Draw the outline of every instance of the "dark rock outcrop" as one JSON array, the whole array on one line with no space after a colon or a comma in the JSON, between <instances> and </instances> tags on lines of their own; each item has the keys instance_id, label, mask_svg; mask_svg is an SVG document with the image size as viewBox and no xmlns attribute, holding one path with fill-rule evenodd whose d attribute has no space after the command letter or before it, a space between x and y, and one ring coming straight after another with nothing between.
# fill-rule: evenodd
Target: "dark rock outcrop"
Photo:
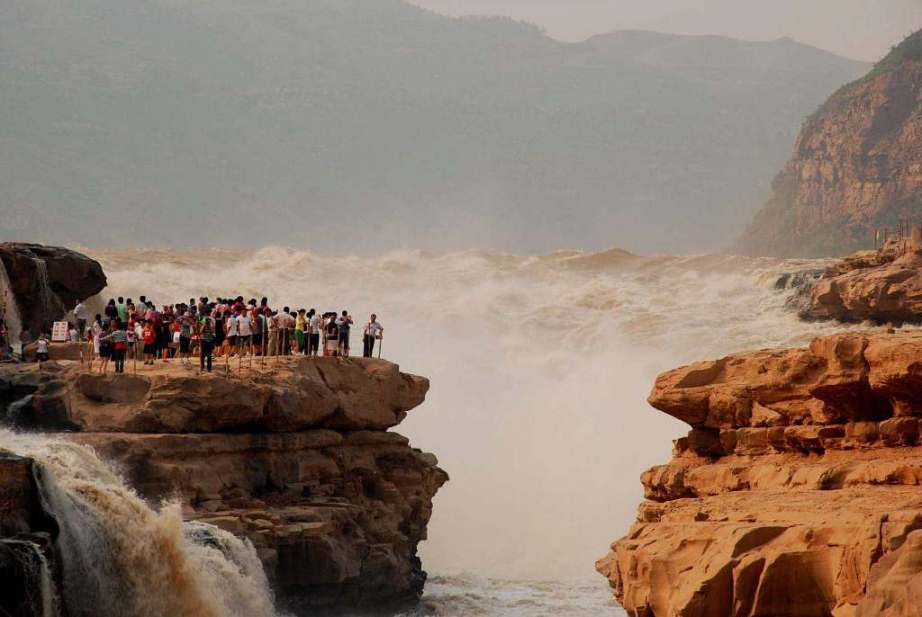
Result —
<instances>
[{"instance_id":1,"label":"dark rock outcrop","mask_svg":"<svg viewBox=\"0 0 922 617\"><path fill-rule=\"evenodd\" d=\"M794 156L774 181L774 195L757 215L748 230L736 243L735 250L744 254L790 257L814 257L846 254L872 245L875 229L896 229L899 222L907 218L917 225L922 217L922 81L922 32L917 32L897 47L865 77L840 89L806 122L796 142Z\"/></svg>"},{"instance_id":2,"label":"dark rock outcrop","mask_svg":"<svg viewBox=\"0 0 922 617\"><path fill-rule=\"evenodd\" d=\"M97 294L106 286L107 280L100 263L78 252L65 248L23 243L0 243L0 262L5 269L11 290L17 304L23 327L28 327L33 334L43 329L48 330L51 323L73 308L77 302Z\"/></svg>"},{"instance_id":3,"label":"dark rock outcrop","mask_svg":"<svg viewBox=\"0 0 922 617\"><path fill-rule=\"evenodd\" d=\"M806 349L766 350L697 363L660 375L650 397L651 405L691 425L688 435L676 441L672 461L642 474L646 500L629 534L613 544L610 553L596 564L599 571L609 579L618 600L631 615L706 615L827 617L845 615L919 616L916 591L922 583L922 509L918 486L922 483L922 383L918 360L922 355L922 332L893 334L848 334L817 339Z\"/></svg>"},{"instance_id":4,"label":"dark rock outcrop","mask_svg":"<svg viewBox=\"0 0 922 617\"><path fill-rule=\"evenodd\" d=\"M54 613L56 591L52 572L56 559L53 549L53 541L58 532L57 523L44 510L36 477L37 470L32 460L0 451L0 590L0 615L22 617L40 617ZM51 584L43 584L43 579Z\"/></svg>"}]
</instances>

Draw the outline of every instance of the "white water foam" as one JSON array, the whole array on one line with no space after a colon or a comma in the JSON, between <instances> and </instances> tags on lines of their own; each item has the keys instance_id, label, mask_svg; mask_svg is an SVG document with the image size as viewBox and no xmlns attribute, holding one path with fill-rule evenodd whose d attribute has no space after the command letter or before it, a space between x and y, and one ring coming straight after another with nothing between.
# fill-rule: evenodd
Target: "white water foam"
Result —
<instances>
[{"instance_id":1,"label":"white water foam","mask_svg":"<svg viewBox=\"0 0 922 617\"><path fill-rule=\"evenodd\" d=\"M161 304L203 295L269 296L274 303L328 310L350 309L356 316L355 338L370 311L378 312L385 327L384 357L400 362L402 369L431 377L432 387L427 402L396 429L412 438L414 445L435 453L452 478L437 496L428 540L421 549L424 566L446 584L429 586L428 594L456 595L449 588L472 580L481 599L494 597L489 587L498 581L544 580L559 590L575 584L596 594L586 602L607 603L611 593L592 567L612 541L627 531L641 499L640 472L669 458L671 441L688 430L682 423L649 408L644 401L658 372L695 360L769 346L806 344L811 337L844 329L840 325L803 323L784 305L791 292L773 287L781 273L821 267L821 262L712 256L636 258L615 250L602 253L561 252L548 256L519 256L489 251L470 251L443 255L405 250L375 258L325 257L301 250L269 248L257 251L89 251L103 263L111 285L107 295L148 296ZM515 614L499 598L492 614Z\"/></svg>"}]
</instances>

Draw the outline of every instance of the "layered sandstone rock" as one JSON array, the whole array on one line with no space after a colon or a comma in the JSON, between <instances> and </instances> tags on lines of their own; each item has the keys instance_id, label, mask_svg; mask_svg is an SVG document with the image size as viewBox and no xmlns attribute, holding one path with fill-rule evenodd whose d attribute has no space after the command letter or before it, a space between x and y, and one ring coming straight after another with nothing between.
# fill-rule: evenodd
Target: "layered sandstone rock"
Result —
<instances>
[{"instance_id":1,"label":"layered sandstone rock","mask_svg":"<svg viewBox=\"0 0 922 617\"><path fill-rule=\"evenodd\" d=\"M320 427L347 430L383 430L397 425L406 416L406 412L422 403L429 388L428 379L399 372L397 365L378 360L299 359L265 362L240 377L236 361L228 379L220 365L213 374L200 375L197 371L174 365L151 371L143 367L139 374L98 374L80 370L73 365L47 365L42 371L35 367L0 366L0 401L4 391L12 391L19 401L9 422L19 426L43 430L67 429L95 432L180 433L223 432L288 432Z\"/></svg>"},{"instance_id":2,"label":"layered sandstone rock","mask_svg":"<svg viewBox=\"0 0 922 617\"><path fill-rule=\"evenodd\" d=\"M113 461L139 493L156 505L164 499L180 499L187 518L211 523L253 541L281 604L296 614L315 614L315 610L388 609L414 602L421 594L426 575L417 556L417 544L424 539L435 493L448 478L433 456L411 448L406 438L387 431L424 400L429 381L400 371L396 365L380 360L294 357L235 366L233 371L202 375L194 368L177 364L140 367L138 374L87 374L77 362L49 362L40 369L36 365L0 367L0 411L6 424L46 431L67 430L66 438L92 447L105 459Z\"/></svg>"},{"instance_id":3,"label":"layered sandstone rock","mask_svg":"<svg viewBox=\"0 0 922 617\"><path fill-rule=\"evenodd\" d=\"M697 363L660 376L649 399L653 406L692 425L688 436L676 441L673 460L642 475L646 500L629 535L613 544L611 552L596 565L610 581L618 599L631 615L683 616L700 615L919 615L916 590L922 583L922 470L922 362L922 332L878 335L851 334L817 339L808 348L757 352Z\"/></svg>"},{"instance_id":4,"label":"layered sandstone rock","mask_svg":"<svg viewBox=\"0 0 922 617\"><path fill-rule=\"evenodd\" d=\"M796 142L794 156L774 181L774 194L736 244L735 249L743 254L812 257L845 254L871 245L875 229L894 228L905 217L918 225L922 200L922 74L922 31L907 39L865 77L839 90L805 124Z\"/></svg>"},{"instance_id":5,"label":"layered sandstone rock","mask_svg":"<svg viewBox=\"0 0 922 617\"><path fill-rule=\"evenodd\" d=\"M804 289L805 296L800 313L803 318L810 320L828 320L833 319L845 322L875 321L880 323L887 322L897 324L922 322L922 251L916 241L892 242L880 250L862 251L844 259L828 269L819 280Z\"/></svg>"},{"instance_id":6,"label":"layered sandstone rock","mask_svg":"<svg viewBox=\"0 0 922 617\"><path fill-rule=\"evenodd\" d=\"M33 334L46 330L52 321L60 318L80 301L98 293L106 286L107 280L99 263L83 254L65 248L23 243L0 243L0 264L4 269L24 327L28 327ZM4 277L0 277L0 284L4 284ZM0 294L1 304L5 294Z\"/></svg>"}]
</instances>

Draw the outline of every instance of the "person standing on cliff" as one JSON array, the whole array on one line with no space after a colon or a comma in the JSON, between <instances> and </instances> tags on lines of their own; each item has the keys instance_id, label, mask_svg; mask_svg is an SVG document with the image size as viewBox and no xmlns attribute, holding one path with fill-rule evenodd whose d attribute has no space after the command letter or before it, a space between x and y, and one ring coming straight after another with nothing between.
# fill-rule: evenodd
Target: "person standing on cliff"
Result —
<instances>
[{"instance_id":1,"label":"person standing on cliff","mask_svg":"<svg viewBox=\"0 0 922 617\"><path fill-rule=\"evenodd\" d=\"M117 321L113 320L111 324L112 331L101 339L101 343L109 343L110 349L110 354L114 364L116 373L124 373L124 365L127 348L127 335L122 324ZM101 368L101 372L105 372L105 362Z\"/></svg>"},{"instance_id":2,"label":"person standing on cliff","mask_svg":"<svg viewBox=\"0 0 922 617\"><path fill-rule=\"evenodd\" d=\"M45 333L41 333L36 344L36 360L40 365L49 360L49 342Z\"/></svg>"},{"instance_id":3,"label":"person standing on cliff","mask_svg":"<svg viewBox=\"0 0 922 617\"><path fill-rule=\"evenodd\" d=\"M237 343L237 337L238 333L237 328L237 321L235 315L229 310L224 313L225 330L224 345L224 349L223 356L228 357L234 353Z\"/></svg>"},{"instance_id":4,"label":"person standing on cliff","mask_svg":"<svg viewBox=\"0 0 922 617\"><path fill-rule=\"evenodd\" d=\"M215 344L215 321L209 316L205 315L201 319L200 364L200 372L207 370L210 374L212 370L213 351Z\"/></svg>"},{"instance_id":5,"label":"person standing on cliff","mask_svg":"<svg viewBox=\"0 0 922 617\"><path fill-rule=\"evenodd\" d=\"M370 320L365 327L363 341L363 357L372 359L375 340L383 338L383 328L377 320L377 314L370 314Z\"/></svg>"},{"instance_id":6,"label":"person standing on cliff","mask_svg":"<svg viewBox=\"0 0 922 617\"><path fill-rule=\"evenodd\" d=\"M144 365L153 365L157 353L156 338L156 333L153 322L149 321L145 321L145 323L142 336L144 353Z\"/></svg>"},{"instance_id":7,"label":"person standing on cliff","mask_svg":"<svg viewBox=\"0 0 922 617\"><path fill-rule=\"evenodd\" d=\"M125 328L128 322L128 306L123 297L118 297L118 301L116 305L116 310L118 323L120 328Z\"/></svg>"},{"instance_id":8,"label":"person standing on cliff","mask_svg":"<svg viewBox=\"0 0 922 617\"><path fill-rule=\"evenodd\" d=\"M77 303L74 309L74 314L77 325L77 329L81 337L86 335L87 322L89 318L88 309L82 300Z\"/></svg>"},{"instance_id":9,"label":"person standing on cliff","mask_svg":"<svg viewBox=\"0 0 922 617\"><path fill-rule=\"evenodd\" d=\"M308 338L308 354L315 357L318 355L320 342L321 322L321 318L315 308L311 308L308 314L309 318L308 323L308 329L309 333Z\"/></svg>"},{"instance_id":10,"label":"person standing on cliff","mask_svg":"<svg viewBox=\"0 0 922 617\"><path fill-rule=\"evenodd\" d=\"M280 337L281 355L291 355L291 344L294 325L295 321L290 314L290 308L285 306L282 311L278 316L279 333Z\"/></svg>"},{"instance_id":11,"label":"person standing on cliff","mask_svg":"<svg viewBox=\"0 0 922 617\"><path fill-rule=\"evenodd\" d=\"M340 355L344 357L348 357L350 352L350 333L351 327L354 322L353 319L347 310L343 310L340 317L337 321L337 325L339 329L339 341Z\"/></svg>"},{"instance_id":12,"label":"person standing on cliff","mask_svg":"<svg viewBox=\"0 0 922 617\"><path fill-rule=\"evenodd\" d=\"M118 319L118 313L115 298L110 298L107 304L104 309L104 315L106 319L105 323L109 323L113 320Z\"/></svg>"},{"instance_id":13,"label":"person standing on cliff","mask_svg":"<svg viewBox=\"0 0 922 617\"><path fill-rule=\"evenodd\" d=\"M294 331L297 349L299 354L305 354L306 350L306 341L307 321L305 308L299 308L297 312Z\"/></svg>"},{"instance_id":14,"label":"person standing on cliff","mask_svg":"<svg viewBox=\"0 0 922 617\"><path fill-rule=\"evenodd\" d=\"M328 319L327 323L324 330L325 335L324 346L324 356L332 357L339 355L339 328L336 322L336 313L332 312L325 315Z\"/></svg>"},{"instance_id":15,"label":"person standing on cliff","mask_svg":"<svg viewBox=\"0 0 922 617\"><path fill-rule=\"evenodd\" d=\"M279 324L278 313L275 311L270 311L268 319L268 343L267 356L274 356L278 353L279 337Z\"/></svg>"},{"instance_id":16,"label":"person standing on cliff","mask_svg":"<svg viewBox=\"0 0 922 617\"><path fill-rule=\"evenodd\" d=\"M252 343L253 323L251 318L244 307L237 309L236 319L238 336L238 348L240 356L247 356L252 355Z\"/></svg>"}]
</instances>

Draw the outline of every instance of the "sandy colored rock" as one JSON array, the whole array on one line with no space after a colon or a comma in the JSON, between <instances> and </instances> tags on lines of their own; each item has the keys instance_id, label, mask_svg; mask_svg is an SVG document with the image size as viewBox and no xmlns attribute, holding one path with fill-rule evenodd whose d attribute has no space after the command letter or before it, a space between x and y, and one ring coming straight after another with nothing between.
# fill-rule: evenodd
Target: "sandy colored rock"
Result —
<instances>
[{"instance_id":1,"label":"sandy colored rock","mask_svg":"<svg viewBox=\"0 0 922 617\"><path fill-rule=\"evenodd\" d=\"M808 320L837 320L843 322L855 322L870 321L878 323L890 323L898 325L922 322L922 247L912 246L907 242L891 242L885 250L872 252L877 258L865 260L868 251L849 258L832 267L816 282L804 290L803 307L800 312L801 317Z\"/></svg>"},{"instance_id":2,"label":"sandy colored rock","mask_svg":"<svg viewBox=\"0 0 922 617\"><path fill-rule=\"evenodd\" d=\"M616 542L596 567L611 583L616 598L632 616L797 615L804 617L913 616L922 614L917 590L922 584L922 455L922 391L919 380L922 333L904 332L893 334L848 334L817 339L806 349L766 350L695 364L666 373L658 378L650 398L651 404L693 426L687 437L676 441L672 460L641 475L646 498L628 535Z\"/></svg>"},{"instance_id":3,"label":"sandy colored rock","mask_svg":"<svg viewBox=\"0 0 922 617\"><path fill-rule=\"evenodd\" d=\"M381 430L397 425L411 409L422 403L429 386L428 379L400 372L396 365L377 359L293 357L238 373L236 369L227 377L221 369L212 374L199 374L197 367L174 363L140 368L138 374L90 373L76 363L46 364L42 372L36 367L0 366L0 398L4 390L31 395L25 402L22 395L12 423L35 429L66 429L97 432L288 432L321 427L348 430L372 429Z\"/></svg>"}]
</instances>

